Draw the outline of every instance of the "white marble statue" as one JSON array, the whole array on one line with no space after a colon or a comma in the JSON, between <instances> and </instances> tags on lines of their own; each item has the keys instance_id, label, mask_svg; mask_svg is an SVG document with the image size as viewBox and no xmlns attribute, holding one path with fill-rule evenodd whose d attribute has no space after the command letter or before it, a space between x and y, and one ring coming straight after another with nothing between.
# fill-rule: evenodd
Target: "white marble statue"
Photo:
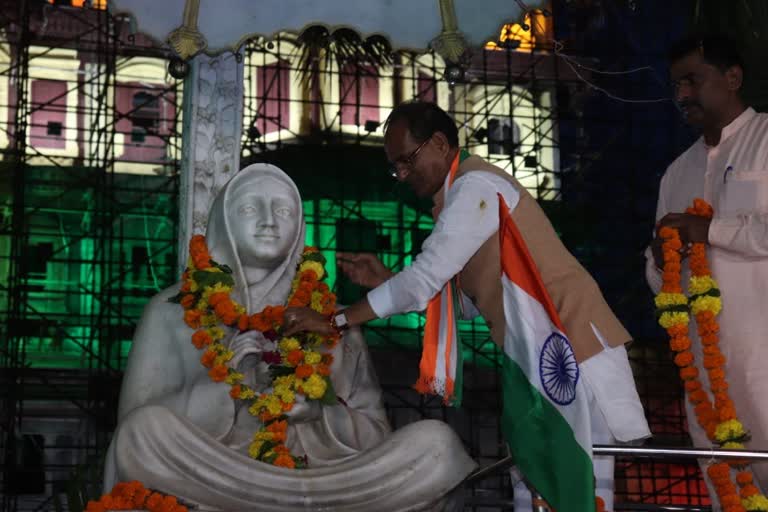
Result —
<instances>
[{"instance_id":1,"label":"white marble statue","mask_svg":"<svg viewBox=\"0 0 768 512\"><path fill-rule=\"evenodd\" d=\"M117 428L107 456L105 486L107 491L118 481L140 480L146 487L174 496L198 509L228 511L283 511L306 510L387 512L448 509L456 503L454 490L476 466L451 428L439 421L419 421L390 434L379 387L360 330L349 330L333 349L332 380L339 402L331 406L308 400L297 404L290 412L287 445L294 455L306 455L309 468L300 470L277 467L250 458L246 451L259 422L228 395L229 385L212 382L200 361L200 353L190 341L193 330L184 323L182 307L167 300L179 292L180 283L156 295L147 306L136 332L121 391ZM300 194L291 179L275 166L257 163L242 170L219 192L210 213L206 241L213 260L231 266L236 284L232 296L251 313L261 311L265 306L285 304L303 247L304 226ZM225 339L236 355L232 361L255 388L269 384L260 354L271 343L254 331L238 335L232 330Z\"/></svg>"}]
</instances>

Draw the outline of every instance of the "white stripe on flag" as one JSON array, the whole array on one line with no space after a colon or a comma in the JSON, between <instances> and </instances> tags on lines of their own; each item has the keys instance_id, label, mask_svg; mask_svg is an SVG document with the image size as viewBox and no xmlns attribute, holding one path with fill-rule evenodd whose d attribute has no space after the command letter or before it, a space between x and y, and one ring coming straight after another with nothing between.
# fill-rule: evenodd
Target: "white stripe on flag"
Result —
<instances>
[{"instance_id":1,"label":"white stripe on flag","mask_svg":"<svg viewBox=\"0 0 768 512\"><path fill-rule=\"evenodd\" d=\"M544 344L552 334L564 335L551 321L543 305L510 280L503 272L501 277L503 286L506 327L504 351L520 368L526 376L530 384L557 409L571 427L577 440L586 453L592 456L591 427L588 404L583 379L577 378L573 400L565 405L555 402L544 388L540 372L540 359Z\"/></svg>"}]
</instances>

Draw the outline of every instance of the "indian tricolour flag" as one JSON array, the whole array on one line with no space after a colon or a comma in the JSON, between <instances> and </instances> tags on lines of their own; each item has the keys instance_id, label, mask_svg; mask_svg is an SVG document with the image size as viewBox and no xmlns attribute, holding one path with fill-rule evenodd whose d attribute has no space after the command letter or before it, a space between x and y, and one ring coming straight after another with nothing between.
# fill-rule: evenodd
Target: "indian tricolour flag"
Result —
<instances>
[{"instance_id":1,"label":"indian tricolour flag","mask_svg":"<svg viewBox=\"0 0 768 512\"><path fill-rule=\"evenodd\" d=\"M502 375L503 393L502 429L517 466L529 482L557 512L595 512L595 498L592 459L590 418L584 382L579 378L579 367L557 312L525 243L511 216L503 198L499 194L501 258L504 306L506 326Z\"/></svg>"}]
</instances>

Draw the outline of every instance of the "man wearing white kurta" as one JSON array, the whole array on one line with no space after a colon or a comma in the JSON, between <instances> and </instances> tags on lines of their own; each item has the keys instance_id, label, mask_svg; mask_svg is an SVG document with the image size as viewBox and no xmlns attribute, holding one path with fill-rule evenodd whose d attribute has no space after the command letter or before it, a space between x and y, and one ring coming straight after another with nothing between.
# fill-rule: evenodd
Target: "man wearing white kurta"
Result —
<instances>
[{"instance_id":1,"label":"man wearing white kurta","mask_svg":"<svg viewBox=\"0 0 768 512\"><path fill-rule=\"evenodd\" d=\"M671 53L671 75L676 84L676 97L688 122L702 130L702 137L671 164L661 182L656 217L658 226L679 227L683 243L706 242L713 275L722 292L723 310L718 318L720 325L720 347L726 359L726 380L739 418L753 436L749 448L768 450L768 401L764 390L768 385L768 346L765 342L768 326L764 300L768 289L768 116L747 108L739 95L742 81L742 64L731 43L721 38L708 37L683 41ZM656 294L660 290L662 282L658 258L654 253L660 242L657 237L646 252L647 259L646 272L648 283ZM714 216L711 223L683 214L695 198L702 198L713 206ZM689 430L695 445L705 447L712 446L686 400ZM707 374L701 364L703 357L701 344L695 328L690 328L693 349L703 386L709 388ZM756 480L768 489L768 464L754 465ZM683 263L683 284L690 276L688 265ZM710 496L716 501L716 496L710 487Z\"/></svg>"},{"instance_id":2,"label":"man wearing white kurta","mask_svg":"<svg viewBox=\"0 0 768 512\"><path fill-rule=\"evenodd\" d=\"M388 120L385 142L385 150L398 179L409 184L420 197L431 196L435 203L436 225L412 265L395 275L387 269L372 255L337 254L341 269L357 283L372 288L365 299L345 310L345 320L351 325L410 311L421 311L449 280L458 275L461 289L476 315L482 315L491 331L491 338L501 347L504 343L505 322L503 308L498 234L499 226L499 193L503 196L512 217L519 228L567 332L585 382L592 413L593 439L597 443L628 442L644 438L650 434L635 387L624 346L631 338L606 304L595 282L562 244L538 204L513 177L479 158L459 153L458 132L452 119L435 105L424 103L410 103L398 106ZM596 460L597 491L611 510L613 489L613 460ZM291 311L295 329L322 330L324 320L308 311ZM516 492L516 510L531 509L529 492ZM458 165L454 182L445 194L452 165Z\"/></svg>"}]
</instances>

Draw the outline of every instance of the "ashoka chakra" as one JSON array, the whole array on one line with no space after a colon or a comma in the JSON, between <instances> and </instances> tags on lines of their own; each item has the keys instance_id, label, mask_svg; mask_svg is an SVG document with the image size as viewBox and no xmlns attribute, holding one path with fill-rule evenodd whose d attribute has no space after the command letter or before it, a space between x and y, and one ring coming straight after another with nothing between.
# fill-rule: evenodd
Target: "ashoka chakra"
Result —
<instances>
[{"instance_id":1,"label":"ashoka chakra","mask_svg":"<svg viewBox=\"0 0 768 512\"><path fill-rule=\"evenodd\" d=\"M579 377L579 368L572 348L568 340L559 333L552 333L545 342L540 355L539 370L542 385L548 397L559 405L568 405L576 398L576 387Z\"/></svg>"}]
</instances>

